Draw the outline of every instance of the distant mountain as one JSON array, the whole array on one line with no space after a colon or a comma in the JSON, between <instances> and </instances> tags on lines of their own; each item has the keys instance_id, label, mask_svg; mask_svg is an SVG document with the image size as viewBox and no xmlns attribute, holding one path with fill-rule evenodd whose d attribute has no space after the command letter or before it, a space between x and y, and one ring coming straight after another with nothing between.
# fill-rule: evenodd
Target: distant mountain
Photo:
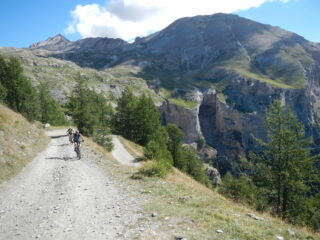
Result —
<instances>
[{"instance_id":1,"label":"distant mountain","mask_svg":"<svg viewBox=\"0 0 320 240\"><path fill-rule=\"evenodd\" d=\"M94 51L92 50L99 51L106 51L127 45L128 43L123 40L119 39L105 38L87 38L83 39L73 42L70 41L60 34L57 35L46 40L38 43L33 44L28 48L33 49L43 49L51 51L60 51L64 52L68 51L87 50Z\"/></svg>"},{"instance_id":2,"label":"distant mountain","mask_svg":"<svg viewBox=\"0 0 320 240\"><path fill-rule=\"evenodd\" d=\"M266 107L276 98L292 107L304 124L307 135L315 139L315 152L320 142L320 133L317 127L320 115L320 45L306 40L297 34L272 26L263 24L231 14L215 14L208 16L198 16L179 19L164 29L144 38L138 38L130 44L120 39L100 38L89 38L72 42L60 35L33 45L28 49L20 50L7 48L0 51L8 54L20 55L31 78L45 80L51 83L52 89L58 89L56 96L61 97L64 91L68 94L74 83L70 72L82 71L86 73L86 78L91 81L96 90L105 92L107 96L113 96L109 92L119 95L124 86L131 86L140 92L145 91L158 93L156 99L164 99L161 109L164 124L174 122L186 133L185 140L189 144L203 139L218 150L218 159L224 159L220 166L231 167L229 159L238 159L256 146L252 136L265 137L264 119ZM65 84L59 84L61 78ZM55 68L56 63L59 67Z\"/></svg>"},{"instance_id":3,"label":"distant mountain","mask_svg":"<svg viewBox=\"0 0 320 240\"><path fill-rule=\"evenodd\" d=\"M33 44L28 48L33 49L45 49L51 51L56 51L64 49L66 45L71 44L71 42L63 36L60 34L57 35L53 37L51 37L44 41Z\"/></svg>"}]
</instances>

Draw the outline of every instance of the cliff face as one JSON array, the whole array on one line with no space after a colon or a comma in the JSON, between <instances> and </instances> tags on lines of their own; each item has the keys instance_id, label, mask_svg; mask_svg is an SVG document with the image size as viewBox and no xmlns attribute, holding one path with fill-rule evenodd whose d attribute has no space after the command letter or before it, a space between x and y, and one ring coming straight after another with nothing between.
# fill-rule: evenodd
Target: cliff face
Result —
<instances>
[{"instance_id":1,"label":"cliff face","mask_svg":"<svg viewBox=\"0 0 320 240\"><path fill-rule=\"evenodd\" d=\"M307 80L306 87L302 89L291 89L277 88L269 85L263 82L237 77L232 80L232 84L228 85L224 92L227 97L227 102L222 102L214 89L210 89L205 91L202 98L197 107L189 109L169 103L165 103L162 108L162 115L165 122L175 123L186 133L185 137L185 141L189 143L198 141L203 136L207 143L217 149L219 156L224 156L226 161L233 159L239 159L240 156L245 156L248 151L256 149L257 145L254 139L256 137L266 140L266 134L264 124L265 111L272 102L276 99L280 99L282 103L291 107L298 117L298 119L304 123L306 135L313 137L316 149L320 141L317 125L320 111L320 70L316 65L307 72Z\"/></svg>"}]
</instances>

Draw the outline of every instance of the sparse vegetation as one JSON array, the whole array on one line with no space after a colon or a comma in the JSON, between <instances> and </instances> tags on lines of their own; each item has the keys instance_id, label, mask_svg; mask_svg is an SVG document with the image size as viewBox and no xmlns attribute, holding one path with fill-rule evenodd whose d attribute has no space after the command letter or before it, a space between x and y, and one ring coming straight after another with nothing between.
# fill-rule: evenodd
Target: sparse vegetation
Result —
<instances>
[{"instance_id":1,"label":"sparse vegetation","mask_svg":"<svg viewBox=\"0 0 320 240\"><path fill-rule=\"evenodd\" d=\"M25 119L21 115L14 112L4 106L0 104L0 183L7 180L16 174L33 159L39 151L43 150L46 146L49 141L49 137L45 136L43 131L39 129L37 123L31 124Z\"/></svg>"}]
</instances>

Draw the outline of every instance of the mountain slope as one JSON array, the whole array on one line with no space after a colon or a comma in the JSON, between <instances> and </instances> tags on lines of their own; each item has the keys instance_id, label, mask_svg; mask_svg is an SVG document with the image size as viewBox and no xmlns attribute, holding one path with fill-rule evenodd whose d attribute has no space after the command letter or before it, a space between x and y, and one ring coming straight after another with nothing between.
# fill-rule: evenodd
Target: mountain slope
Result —
<instances>
[{"instance_id":1,"label":"mountain slope","mask_svg":"<svg viewBox=\"0 0 320 240\"><path fill-rule=\"evenodd\" d=\"M105 173L112 177L127 194L127 199L135 199L135 201L141 208L141 218L139 218L139 226L135 226L141 232L135 239L154 239L158 240L167 239L173 239L177 236L182 236L188 239L226 239L224 240L237 239L241 240L250 239L255 239L272 240L279 236L289 239L319 239L319 235L311 233L304 229L287 224L279 219L274 218L267 214L263 214L256 212L249 208L226 199L214 191L209 190L205 187L176 169L169 175L168 179L150 178L135 179L131 177L137 170L118 163L111 162L101 158L95 160L98 165L101 166ZM94 144L86 147L92 147L104 153L106 157L110 155ZM256 220L246 214L250 213L262 219ZM141 147L135 146L135 152L141 154ZM223 230L223 234L215 232L219 229Z\"/></svg>"},{"instance_id":2,"label":"mountain slope","mask_svg":"<svg viewBox=\"0 0 320 240\"><path fill-rule=\"evenodd\" d=\"M147 59L151 60L156 59L151 66L158 70L167 71L178 80L170 84L173 86L190 82L190 84L198 85L198 81L205 81L215 83L222 73L230 71L241 76L266 82L273 85L286 88L303 88L305 83L305 78L304 69L310 66L314 62L312 51L320 51L318 47L295 34L276 27L262 24L231 14L215 14L210 16L200 16L180 19L173 23L165 29L141 40L134 45L140 45L141 51ZM160 79L164 81L168 79Z\"/></svg>"},{"instance_id":3,"label":"mountain slope","mask_svg":"<svg viewBox=\"0 0 320 240\"><path fill-rule=\"evenodd\" d=\"M24 68L24 74L33 81L34 86L44 82L47 86L52 96L59 101L66 102L76 84L77 73L81 73L81 75L86 81L90 88L96 89L98 92L102 92L106 97L112 101L115 97L119 97L125 87L131 87L135 92L139 93L146 92L150 94L154 97L156 102L160 101L153 91L149 89L144 80L138 77L136 73L139 71L139 67L123 65L120 65L114 68L101 71L95 69L80 67L73 62L55 58L50 56L53 52L42 49L23 49L0 47L0 54L9 57L14 56L20 59Z\"/></svg>"}]
</instances>

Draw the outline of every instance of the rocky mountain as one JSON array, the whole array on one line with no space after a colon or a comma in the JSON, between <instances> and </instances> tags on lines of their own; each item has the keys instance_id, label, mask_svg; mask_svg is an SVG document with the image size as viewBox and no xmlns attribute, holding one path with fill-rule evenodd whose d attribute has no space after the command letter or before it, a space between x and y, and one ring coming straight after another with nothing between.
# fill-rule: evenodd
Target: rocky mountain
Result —
<instances>
[{"instance_id":1,"label":"rocky mountain","mask_svg":"<svg viewBox=\"0 0 320 240\"><path fill-rule=\"evenodd\" d=\"M21 50L4 48L0 49L0 53L21 56L28 74L36 83L39 79L53 83L53 89L61 88L60 79L64 80L72 90L73 82L70 72L83 71L92 86L110 96L109 92L120 94L124 86L131 86L139 92L146 91L153 93L158 103L163 102L160 109L164 123L176 123L186 134L185 139L186 143L194 143L204 138L207 143L218 150L218 159L225 168L230 168L229 160L244 156L248 150L255 148L255 143L252 136L266 137L263 122L266 108L275 99L280 99L284 103L292 107L304 124L308 136L314 136L315 149L320 140L317 126L320 112L320 44L310 42L298 35L273 26L263 24L231 14L215 14L208 16L199 16L179 19L161 31L144 38L138 38L131 45L120 39L98 38L90 38L72 42L59 35ZM71 92L59 89L56 95L59 99L63 92ZM48 75L42 72L50 72Z\"/></svg>"},{"instance_id":2,"label":"rocky mountain","mask_svg":"<svg viewBox=\"0 0 320 240\"><path fill-rule=\"evenodd\" d=\"M63 52L70 51L82 51L86 50L93 51L106 51L121 47L128 44L128 43L121 39L101 38L87 38L83 39L73 42L70 41L60 34L56 35L56 36L49 38L45 41L33 44L28 48L33 49L43 49L51 51L59 51Z\"/></svg>"},{"instance_id":3,"label":"rocky mountain","mask_svg":"<svg viewBox=\"0 0 320 240\"><path fill-rule=\"evenodd\" d=\"M39 48L48 50L55 51L62 49L64 49L66 45L71 44L72 44L70 41L60 34L57 35L49 38L45 41L36 43L31 45L29 48L34 49L39 49Z\"/></svg>"}]
</instances>

